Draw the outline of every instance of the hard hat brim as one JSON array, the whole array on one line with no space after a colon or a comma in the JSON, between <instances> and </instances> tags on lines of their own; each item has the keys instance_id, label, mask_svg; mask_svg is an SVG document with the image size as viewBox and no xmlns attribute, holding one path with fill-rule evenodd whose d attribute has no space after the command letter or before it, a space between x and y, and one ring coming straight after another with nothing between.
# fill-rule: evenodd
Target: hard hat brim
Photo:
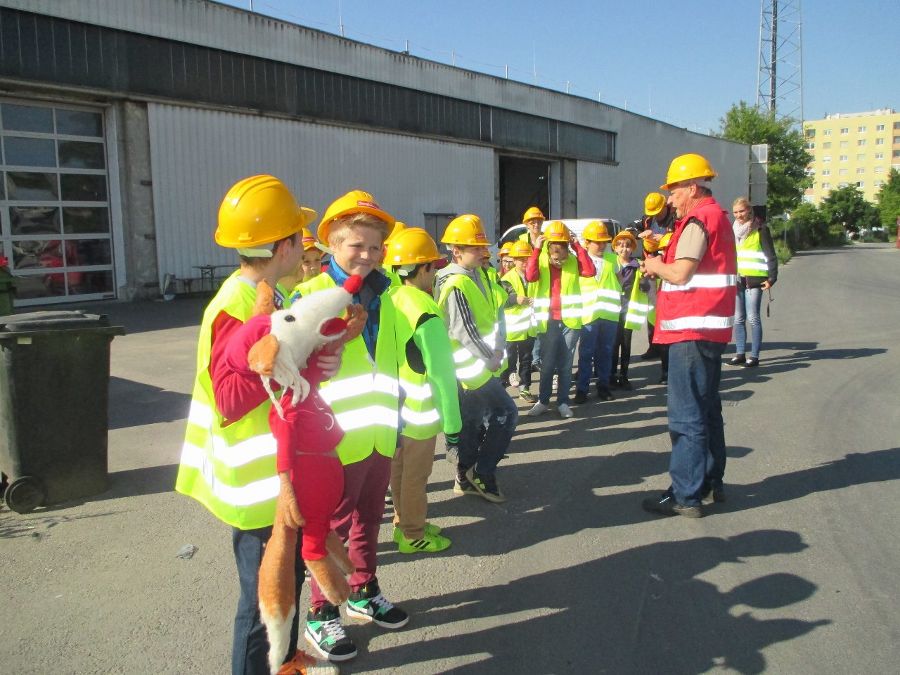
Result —
<instances>
[{"instance_id":1,"label":"hard hat brim","mask_svg":"<svg viewBox=\"0 0 900 675\"><path fill-rule=\"evenodd\" d=\"M318 226L316 231L316 235L320 242L327 244L328 236L330 233L331 226L334 221L344 216L360 213L365 213L373 216L386 223L388 230L388 235L385 240L393 233L393 229L396 223L396 219L385 211L370 207L357 205L351 208L346 209L333 215L326 221L321 222Z\"/></svg>"}]
</instances>

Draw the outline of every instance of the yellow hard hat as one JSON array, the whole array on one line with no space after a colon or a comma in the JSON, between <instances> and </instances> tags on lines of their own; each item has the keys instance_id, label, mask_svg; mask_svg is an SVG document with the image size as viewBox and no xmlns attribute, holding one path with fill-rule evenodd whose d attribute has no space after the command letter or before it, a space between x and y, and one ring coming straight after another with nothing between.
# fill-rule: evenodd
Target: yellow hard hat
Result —
<instances>
[{"instance_id":1,"label":"yellow hard hat","mask_svg":"<svg viewBox=\"0 0 900 675\"><path fill-rule=\"evenodd\" d=\"M630 232L626 230L621 231L612 240L612 247L614 248L619 241L627 239L631 243L632 249L636 248L637 244L637 240L635 236Z\"/></svg>"},{"instance_id":2,"label":"yellow hard hat","mask_svg":"<svg viewBox=\"0 0 900 675\"><path fill-rule=\"evenodd\" d=\"M392 236L391 240L387 247L387 251L384 262L390 266L413 265L428 263L442 258L434 241L424 229L415 227L409 227Z\"/></svg>"},{"instance_id":3,"label":"yellow hard hat","mask_svg":"<svg viewBox=\"0 0 900 675\"><path fill-rule=\"evenodd\" d=\"M711 180L718 176L706 158L698 154L688 153L679 156L672 160L666 178L666 183L659 189L669 190L671 185L684 181L695 179L702 179Z\"/></svg>"},{"instance_id":4,"label":"yellow hard hat","mask_svg":"<svg viewBox=\"0 0 900 675\"><path fill-rule=\"evenodd\" d=\"M570 237L568 228L561 221L552 221L545 226L544 234L545 240L548 242L569 242Z\"/></svg>"},{"instance_id":5,"label":"yellow hard hat","mask_svg":"<svg viewBox=\"0 0 900 675\"><path fill-rule=\"evenodd\" d=\"M643 248L645 252L653 254L657 252L659 248L659 242L651 237L643 238Z\"/></svg>"},{"instance_id":6,"label":"yellow hard hat","mask_svg":"<svg viewBox=\"0 0 900 675\"><path fill-rule=\"evenodd\" d=\"M500 247L499 252L500 255L507 254L513 246L513 242L511 241L507 241Z\"/></svg>"},{"instance_id":7,"label":"yellow hard hat","mask_svg":"<svg viewBox=\"0 0 900 675\"><path fill-rule=\"evenodd\" d=\"M507 256L514 258L527 258L531 256L533 250L531 244L526 241L517 241L512 244Z\"/></svg>"},{"instance_id":8,"label":"yellow hard hat","mask_svg":"<svg viewBox=\"0 0 900 675\"><path fill-rule=\"evenodd\" d=\"M389 235L385 241L385 245L388 246L395 237L406 228L406 224L398 220L395 224Z\"/></svg>"},{"instance_id":9,"label":"yellow hard hat","mask_svg":"<svg viewBox=\"0 0 900 675\"><path fill-rule=\"evenodd\" d=\"M658 248L661 250L665 249L669 244L672 237L672 233L667 231L663 236L659 242Z\"/></svg>"},{"instance_id":10,"label":"yellow hard hat","mask_svg":"<svg viewBox=\"0 0 900 675\"><path fill-rule=\"evenodd\" d=\"M582 235L586 241L607 242L611 240L607 227L603 222L597 221L592 221L584 228Z\"/></svg>"},{"instance_id":11,"label":"yellow hard hat","mask_svg":"<svg viewBox=\"0 0 900 675\"><path fill-rule=\"evenodd\" d=\"M471 214L464 214L453 219L447 226L441 239L441 243L453 245L468 246L490 246L484 231L481 220L477 215Z\"/></svg>"},{"instance_id":12,"label":"yellow hard hat","mask_svg":"<svg viewBox=\"0 0 900 675\"><path fill-rule=\"evenodd\" d=\"M545 216L541 210L537 206L533 206L528 208L524 214L522 220L523 223L531 219L538 218L544 221Z\"/></svg>"},{"instance_id":13,"label":"yellow hard hat","mask_svg":"<svg viewBox=\"0 0 900 675\"><path fill-rule=\"evenodd\" d=\"M316 247L316 238L307 227L303 227L301 231L301 239L304 252Z\"/></svg>"},{"instance_id":14,"label":"yellow hard hat","mask_svg":"<svg viewBox=\"0 0 900 675\"><path fill-rule=\"evenodd\" d=\"M315 211L300 206L286 185L276 177L269 175L255 175L237 182L228 190L221 203L218 214L218 224L215 234L215 241L221 246L229 248L252 248L284 239L298 232L316 217Z\"/></svg>"},{"instance_id":15,"label":"yellow hard hat","mask_svg":"<svg viewBox=\"0 0 900 675\"><path fill-rule=\"evenodd\" d=\"M666 204L666 196L656 192L651 192L645 197L644 210L646 216L654 216L661 212Z\"/></svg>"},{"instance_id":16,"label":"yellow hard hat","mask_svg":"<svg viewBox=\"0 0 900 675\"><path fill-rule=\"evenodd\" d=\"M388 234L391 234L396 222L395 218L382 209L371 194L361 190L352 190L330 204L325 213L317 229L317 235L320 242L327 244L331 226L335 220L344 216L362 213L371 215L386 223Z\"/></svg>"}]
</instances>

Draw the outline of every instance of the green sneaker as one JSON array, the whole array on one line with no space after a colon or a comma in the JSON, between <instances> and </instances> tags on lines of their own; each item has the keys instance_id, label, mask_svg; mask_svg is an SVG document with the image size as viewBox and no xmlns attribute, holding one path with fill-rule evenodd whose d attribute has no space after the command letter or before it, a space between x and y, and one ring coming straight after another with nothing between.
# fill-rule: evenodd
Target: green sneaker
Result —
<instances>
[{"instance_id":1,"label":"green sneaker","mask_svg":"<svg viewBox=\"0 0 900 675\"><path fill-rule=\"evenodd\" d=\"M406 554L421 553L435 553L445 550L450 547L451 541L446 537L439 535L430 535L427 530L423 538L414 540L403 537L398 543L399 548L399 552Z\"/></svg>"},{"instance_id":2,"label":"green sneaker","mask_svg":"<svg viewBox=\"0 0 900 675\"><path fill-rule=\"evenodd\" d=\"M427 521L424 527L424 532L426 536L430 535L435 536L440 534L443 529ZM398 544L399 544L404 537L401 529L395 526L393 530L393 541Z\"/></svg>"},{"instance_id":3,"label":"green sneaker","mask_svg":"<svg viewBox=\"0 0 900 675\"><path fill-rule=\"evenodd\" d=\"M358 654L354 643L346 634L342 625L339 610L336 606L327 603L317 609L311 607L308 613L305 635L306 640L321 657L336 662L350 660Z\"/></svg>"},{"instance_id":4,"label":"green sneaker","mask_svg":"<svg viewBox=\"0 0 900 675\"><path fill-rule=\"evenodd\" d=\"M346 608L348 616L367 622L372 622L384 628L391 629L398 629L406 625L409 620L408 614L400 608L395 606L381 594L377 579L373 577L370 582L350 595Z\"/></svg>"}]
</instances>

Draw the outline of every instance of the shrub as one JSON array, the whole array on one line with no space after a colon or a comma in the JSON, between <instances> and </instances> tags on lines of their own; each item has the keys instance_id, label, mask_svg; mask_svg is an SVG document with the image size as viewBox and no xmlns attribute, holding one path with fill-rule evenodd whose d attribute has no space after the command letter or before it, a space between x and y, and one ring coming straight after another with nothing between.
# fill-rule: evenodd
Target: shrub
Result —
<instances>
[{"instance_id":1,"label":"shrub","mask_svg":"<svg viewBox=\"0 0 900 675\"><path fill-rule=\"evenodd\" d=\"M774 243L775 252L780 265L783 265L791 259L793 252L790 247L781 240L775 240Z\"/></svg>"}]
</instances>

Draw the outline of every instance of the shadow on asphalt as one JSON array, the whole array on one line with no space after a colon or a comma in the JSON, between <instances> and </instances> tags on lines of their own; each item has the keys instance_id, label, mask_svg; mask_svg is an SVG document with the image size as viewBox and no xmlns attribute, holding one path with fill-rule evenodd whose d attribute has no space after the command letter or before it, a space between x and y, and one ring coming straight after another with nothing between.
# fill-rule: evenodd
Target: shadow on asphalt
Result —
<instances>
[{"instance_id":1,"label":"shadow on asphalt","mask_svg":"<svg viewBox=\"0 0 900 675\"><path fill-rule=\"evenodd\" d=\"M117 377L111 375L109 391L109 429L127 428L150 424L183 420L187 417L191 399L190 395L163 389L150 385Z\"/></svg>"},{"instance_id":2,"label":"shadow on asphalt","mask_svg":"<svg viewBox=\"0 0 900 675\"><path fill-rule=\"evenodd\" d=\"M481 586L474 570L470 588L403 603L420 629L457 623L463 628L449 636L380 650L372 656L375 668L388 669L448 659L470 661L454 667L454 672L471 673L523 672L650 673L696 673L725 668L742 673L762 673L766 668L765 648L774 644L789 641L831 623L830 619L804 620L779 618L758 619L747 608L778 609L806 600L817 592L817 586L801 576L778 572L755 578L726 591L699 577L722 564L739 564L749 558L793 554L808 548L798 533L784 530L759 530L726 538L706 537L641 546L579 565L532 575L504 584ZM348 632L365 649L368 631L349 628ZM480 620L489 623L496 618L505 625L476 628ZM553 649L537 650L533 646L550 644Z\"/></svg>"}]
</instances>

